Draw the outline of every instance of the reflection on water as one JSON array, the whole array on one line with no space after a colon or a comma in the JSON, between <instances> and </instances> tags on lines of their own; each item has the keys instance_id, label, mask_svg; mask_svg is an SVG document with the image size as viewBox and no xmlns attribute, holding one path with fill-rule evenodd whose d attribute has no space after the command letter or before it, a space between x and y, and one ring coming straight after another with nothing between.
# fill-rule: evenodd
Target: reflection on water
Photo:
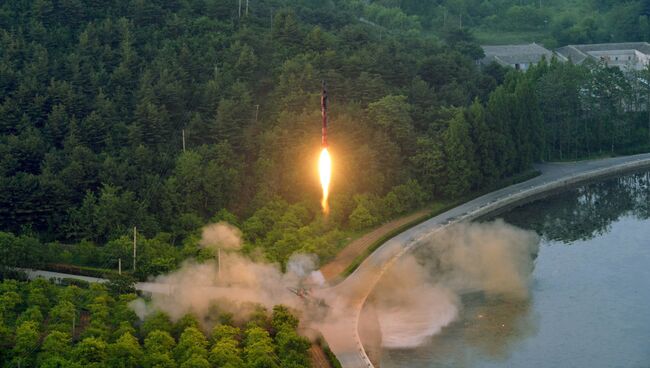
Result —
<instances>
[{"instance_id":1,"label":"reflection on water","mask_svg":"<svg viewBox=\"0 0 650 368\"><path fill-rule=\"evenodd\" d=\"M641 219L648 219L650 215L650 172L644 172L610 179L563 192L552 197L519 208L500 216L510 223L520 227L534 230L549 240L554 240L566 243L578 240L585 240L604 233L608 231L610 224L624 215L629 215Z\"/></svg>"},{"instance_id":2,"label":"reflection on water","mask_svg":"<svg viewBox=\"0 0 650 368\"><path fill-rule=\"evenodd\" d=\"M543 239L533 273L530 297L527 301L490 298L481 293L463 295L461 317L421 346L414 349L381 349L376 358L383 367L649 367L650 361L650 219L650 174L646 172L602 181L565 192L516 209L500 217L518 226L537 231Z\"/></svg>"}]
</instances>

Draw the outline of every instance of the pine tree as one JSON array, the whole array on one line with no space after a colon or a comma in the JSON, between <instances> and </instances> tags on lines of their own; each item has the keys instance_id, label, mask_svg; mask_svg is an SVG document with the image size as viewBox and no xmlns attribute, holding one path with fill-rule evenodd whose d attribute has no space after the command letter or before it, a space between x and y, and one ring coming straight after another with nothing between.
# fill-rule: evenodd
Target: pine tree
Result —
<instances>
[{"instance_id":1,"label":"pine tree","mask_svg":"<svg viewBox=\"0 0 650 368\"><path fill-rule=\"evenodd\" d=\"M468 193L476 181L478 173L478 168L475 159L475 148L470 136L470 128L460 109L454 116L450 122L448 128L443 135L445 153L447 160L447 169L448 179L445 190L447 194L453 197L458 197Z\"/></svg>"}]
</instances>

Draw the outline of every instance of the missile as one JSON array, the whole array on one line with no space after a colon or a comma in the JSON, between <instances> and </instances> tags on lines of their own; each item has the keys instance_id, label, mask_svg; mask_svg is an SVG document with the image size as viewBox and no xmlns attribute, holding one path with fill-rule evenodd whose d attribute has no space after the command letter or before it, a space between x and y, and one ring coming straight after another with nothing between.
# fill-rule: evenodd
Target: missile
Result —
<instances>
[{"instance_id":1,"label":"missile","mask_svg":"<svg viewBox=\"0 0 650 368\"><path fill-rule=\"evenodd\" d=\"M322 148L328 148L327 139L327 127L328 119L327 114L328 102L328 98L326 85L324 79L322 82L321 102L322 124Z\"/></svg>"}]
</instances>

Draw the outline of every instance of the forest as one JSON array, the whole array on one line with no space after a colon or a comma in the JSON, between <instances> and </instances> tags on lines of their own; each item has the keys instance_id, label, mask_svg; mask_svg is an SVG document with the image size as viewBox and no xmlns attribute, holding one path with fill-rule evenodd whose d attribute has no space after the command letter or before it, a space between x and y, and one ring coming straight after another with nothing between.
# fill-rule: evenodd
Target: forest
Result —
<instances>
[{"instance_id":1,"label":"forest","mask_svg":"<svg viewBox=\"0 0 650 368\"><path fill-rule=\"evenodd\" d=\"M191 368L228 367L232 368L255 367L309 367L307 352L310 342L297 334L298 319L286 308L278 304L271 313L259 307L247 321L236 321L232 315L215 310L215 320L205 333L206 326L201 326L191 313L174 322L163 312L155 312L142 321L127 304L136 298L135 294L122 293L101 284L58 286L41 279L29 283L6 280L0 283L0 362L6 367L116 367L125 368L182 367Z\"/></svg>"},{"instance_id":2,"label":"forest","mask_svg":"<svg viewBox=\"0 0 650 368\"><path fill-rule=\"evenodd\" d=\"M176 269L184 259L213 257L197 245L203 225L224 220L242 229L245 240L243 253L283 265L293 252L314 253L324 263L354 236L387 220L433 203L462 197L497 185L503 180L529 171L535 162L574 159L638 152L650 149L647 70L632 76L598 63L577 65L549 60L523 73L493 65L480 69L475 61L483 55L471 25L487 24L478 16L466 20L467 27L449 26L432 33L434 7L418 8L416 1L303 1L267 0L245 2L218 0L190 1L149 1L9 0L0 5L0 248L2 266L85 267L86 271L117 269L119 259L130 270L134 227L138 237L138 279ZM316 169L320 143L320 80L327 80L330 98L330 149L334 163L330 214L326 218L320 211L320 189ZM579 2L615 11L618 3L595 0ZM632 2L638 19L645 17L643 5ZM644 39L644 34L625 34L627 41ZM455 2L471 9L473 1Z\"/></svg>"}]
</instances>

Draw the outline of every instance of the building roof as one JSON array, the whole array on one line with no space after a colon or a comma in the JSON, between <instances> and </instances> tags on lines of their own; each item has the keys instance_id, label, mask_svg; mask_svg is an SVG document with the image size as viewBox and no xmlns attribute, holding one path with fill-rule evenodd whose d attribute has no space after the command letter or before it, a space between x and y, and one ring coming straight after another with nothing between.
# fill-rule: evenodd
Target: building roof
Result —
<instances>
[{"instance_id":1,"label":"building roof","mask_svg":"<svg viewBox=\"0 0 650 368\"><path fill-rule=\"evenodd\" d=\"M650 44L646 42L625 42L623 43L611 43L595 44L573 45L567 45L556 50L557 53L562 55L571 60L576 64L580 64L586 59L592 56L590 53L594 52L611 51L636 50L645 54L650 54Z\"/></svg>"},{"instance_id":2,"label":"building roof","mask_svg":"<svg viewBox=\"0 0 650 368\"><path fill-rule=\"evenodd\" d=\"M554 56L553 52L535 43L530 44L508 45L489 46L491 45L482 46L485 56L481 61L481 63L486 64L495 61L500 64L505 65L509 65L525 63L538 63L543 57L549 60Z\"/></svg>"}]
</instances>

